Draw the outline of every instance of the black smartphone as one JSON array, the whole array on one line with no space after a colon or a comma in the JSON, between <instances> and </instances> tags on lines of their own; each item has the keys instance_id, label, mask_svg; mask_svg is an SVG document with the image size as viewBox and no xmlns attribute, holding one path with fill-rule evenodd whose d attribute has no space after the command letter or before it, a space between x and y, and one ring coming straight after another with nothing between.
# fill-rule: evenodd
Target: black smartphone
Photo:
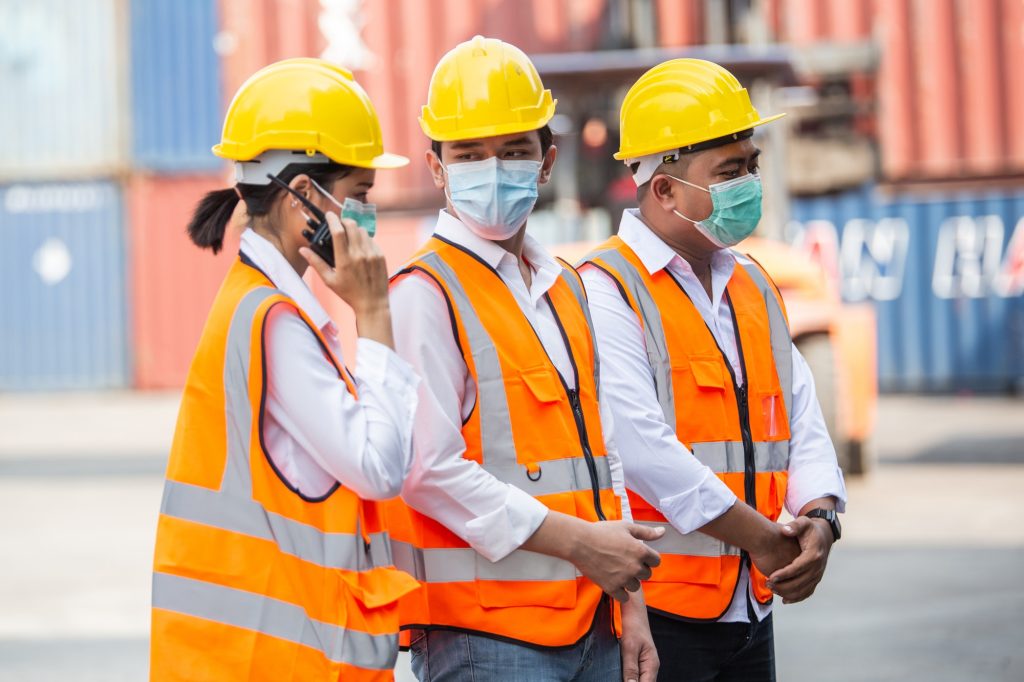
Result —
<instances>
[{"instance_id":1,"label":"black smartphone","mask_svg":"<svg viewBox=\"0 0 1024 682\"><path fill-rule=\"evenodd\" d=\"M302 203L311 216L307 216L307 224L310 229L303 231L303 235L309 242L312 250L333 268L335 264L332 237L325 215L318 207L273 174L268 173L267 176L271 181L284 189Z\"/></svg>"}]
</instances>

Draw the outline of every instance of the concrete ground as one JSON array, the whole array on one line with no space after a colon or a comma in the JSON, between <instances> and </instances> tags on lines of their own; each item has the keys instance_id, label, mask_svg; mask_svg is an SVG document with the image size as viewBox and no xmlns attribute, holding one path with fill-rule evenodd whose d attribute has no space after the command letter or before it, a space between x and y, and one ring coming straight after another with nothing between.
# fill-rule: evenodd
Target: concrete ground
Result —
<instances>
[{"instance_id":1,"label":"concrete ground","mask_svg":"<svg viewBox=\"0 0 1024 682\"><path fill-rule=\"evenodd\" d=\"M913 680L1024 680L1024 537L1024 402L1013 399L885 397L880 404L877 446L880 462L872 476L848 482L850 498L844 537L834 550L827 575L810 601L776 609L778 676L782 681ZM178 396L158 394L55 395L51 396L0 395L0 682L68 680L106 682L134 681L146 679L149 573L164 461L174 423ZM410 680L405 657L400 660L399 680Z\"/></svg>"}]
</instances>

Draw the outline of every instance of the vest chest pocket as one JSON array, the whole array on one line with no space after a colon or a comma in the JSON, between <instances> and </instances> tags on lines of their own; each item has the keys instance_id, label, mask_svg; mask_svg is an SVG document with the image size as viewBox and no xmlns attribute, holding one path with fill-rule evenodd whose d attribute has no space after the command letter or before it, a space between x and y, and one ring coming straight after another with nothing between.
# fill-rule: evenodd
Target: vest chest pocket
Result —
<instances>
[{"instance_id":1,"label":"vest chest pocket","mask_svg":"<svg viewBox=\"0 0 1024 682\"><path fill-rule=\"evenodd\" d=\"M523 383L536 401L544 404L559 402L563 397L563 393L559 379L554 371L546 367L538 367L520 371L519 375Z\"/></svg>"},{"instance_id":2,"label":"vest chest pocket","mask_svg":"<svg viewBox=\"0 0 1024 682\"><path fill-rule=\"evenodd\" d=\"M556 371L551 366L538 366L518 371L518 381L514 381L515 389L508 392L509 408L513 416L512 428L515 439L517 461L529 466L539 464L542 471L544 460L560 459L574 454L579 440L565 391Z\"/></svg>"},{"instance_id":3,"label":"vest chest pocket","mask_svg":"<svg viewBox=\"0 0 1024 682\"><path fill-rule=\"evenodd\" d=\"M722 439L724 434L729 433L736 419L727 419L727 396L731 395L730 379L727 379L722 359L718 357L693 355L689 357L687 364L672 366L672 377L676 402L677 430L680 438L688 442L716 441Z\"/></svg>"}]
</instances>

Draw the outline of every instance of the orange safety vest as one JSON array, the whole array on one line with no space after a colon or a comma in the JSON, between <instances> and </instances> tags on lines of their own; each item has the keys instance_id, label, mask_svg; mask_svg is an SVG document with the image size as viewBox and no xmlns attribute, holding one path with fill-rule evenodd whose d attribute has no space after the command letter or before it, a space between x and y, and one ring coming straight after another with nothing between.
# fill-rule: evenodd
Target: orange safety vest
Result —
<instances>
[{"instance_id":1,"label":"orange safety vest","mask_svg":"<svg viewBox=\"0 0 1024 682\"><path fill-rule=\"evenodd\" d=\"M789 414L792 392L792 344L784 306L777 290L760 267L752 264L736 268L726 289L738 336L743 382L736 381L732 368L708 327L682 287L666 268L651 275L632 249L616 235L585 259L584 264L597 267L614 278L622 295L638 317L644 332L647 352L664 418L691 453L712 469L735 494L774 522L779 517L786 494L789 453ZM649 544L661 553L662 562L643 587L648 607L674 616L697 620L715 620L725 613L732 599L743 564L750 560L742 550L699 532L680 534L651 503L628 489L633 516L636 522L666 527L665 536ZM760 603L768 603L773 599L764 575L751 565L753 592Z\"/></svg>"},{"instance_id":2,"label":"orange safety vest","mask_svg":"<svg viewBox=\"0 0 1024 682\"><path fill-rule=\"evenodd\" d=\"M398 600L417 584L394 567L381 509L338 484L320 498L305 497L282 478L267 455L262 440L265 392L265 320L273 305L286 305L296 310L320 341L326 357L355 396L355 386L346 371L330 352L324 338L299 307L243 256L230 270L213 305L187 379L168 466L156 540L152 601L151 679L156 681L295 680L392 680L397 653Z\"/></svg>"},{"instance_id":3,"label":"orange safety vest","mask_svg":"<svg viewBox=\"0 0 1024 682\"><path fill-rule=\"evenodd\" d=\"M477 390L475 407L462 428L466 458L474 461L500 480L526 491L551 509L588 521L622 518L606 457L597 398L597 359L582 282L569 265L546 295L568 346L578 389L569 389L548 356L537 335L499 274L471 253L435 235L395 280L415 272L430 278L446 297L454 334ZM520 549L497 562L489 561L443 525L397 501L391 501L388 520L397 565L421 580L423 589L401 601L402 628L455 628L547 647L574 644L590 630L603 590L564 560Z\"/></svg>"}]
</instances>

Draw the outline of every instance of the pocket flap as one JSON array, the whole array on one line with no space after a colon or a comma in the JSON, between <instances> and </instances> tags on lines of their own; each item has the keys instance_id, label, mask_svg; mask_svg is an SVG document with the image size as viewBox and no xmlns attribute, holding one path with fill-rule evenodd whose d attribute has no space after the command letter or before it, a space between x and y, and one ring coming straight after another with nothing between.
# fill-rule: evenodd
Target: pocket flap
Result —
<instances>
[{"instance_id":1,"label":"pocket flap","mask_svg":"<svg viewBox=\"0 0 1024 682\"><path fill-rule=\"evenodd\" d=\"M541 367L521 371L520 375L524 383L536 399L542 403L548 403L557 402L562 399L561 383L553 369Z\"/></svg>"},{"instance_id":2,"label":"pocket flap","mask_svg":"<svg viewBox=\"0 0 1024 682\"><path fill-rule=\"evenodd\" d=\"M719 359L706 359L690 358L690 368L694 378L695 383L702 388L724 390L726 385L722 363Z\"/></svg>"},{"instance_id":3,"label":"pocket flap","mask_svg":"<svg viewBox=\"0 0 1024 682\"><path fill-rule=\"evenodd\" d=\"M420 587L419 583L405 572L392 567L380 567L367 571L355 572L339 571L339 575L350 595L367 609L374 609L389 605Z\"/></svg>"}]
</instances>

